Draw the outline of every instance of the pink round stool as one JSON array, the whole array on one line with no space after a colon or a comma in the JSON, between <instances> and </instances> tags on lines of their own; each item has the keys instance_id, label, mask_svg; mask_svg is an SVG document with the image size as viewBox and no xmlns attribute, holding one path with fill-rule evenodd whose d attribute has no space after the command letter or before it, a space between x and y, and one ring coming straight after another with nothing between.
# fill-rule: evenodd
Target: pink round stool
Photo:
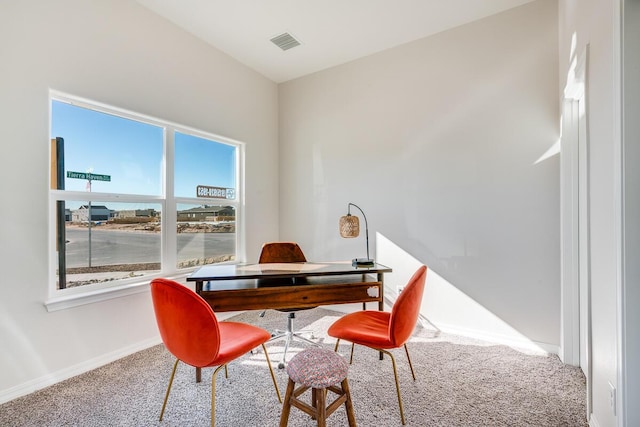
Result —
<instances>
[{"instance_id":1,"label":"pink round stool","mask_svg":"<svg viewBox=\"0 0 640 427\"><path fill-rule=\"evenodd\" d=\"M317 347L312 347L301 352L294 356L288 364L286 370L289 378L280 421L280 427L286 427L291 407L292 405L315 418L319 427L325 427L327 417L343 404L345 404L349 427L356 427L354 412L347 379L348 363L342 356L333 351ZM312 389L311 406L297 398L310 388ZM326 397L328 390L339 396L327 406Z\"/></svg>"}]
</instances>

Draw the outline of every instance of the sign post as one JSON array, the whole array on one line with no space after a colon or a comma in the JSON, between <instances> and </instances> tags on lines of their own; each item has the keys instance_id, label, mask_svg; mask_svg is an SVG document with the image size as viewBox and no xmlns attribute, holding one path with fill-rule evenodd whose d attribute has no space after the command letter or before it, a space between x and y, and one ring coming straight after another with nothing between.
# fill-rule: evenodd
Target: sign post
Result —
<instances>
[{"instance_id":1,"label":"sign post","mask_svg":"<svg viewBox=\"0 0 640 427\"><path fill-rule=\"evenodd\" d=\"M83 172L67 171L67 178L82 179L87 179L87 191L91 192L91 181L94 180L111 182L111 176L102 174L94 174L90 172ZM91 237L92 220L91 203L89 200L88 205L88 266L92 268Z\"/></svg>"}]
</instances>

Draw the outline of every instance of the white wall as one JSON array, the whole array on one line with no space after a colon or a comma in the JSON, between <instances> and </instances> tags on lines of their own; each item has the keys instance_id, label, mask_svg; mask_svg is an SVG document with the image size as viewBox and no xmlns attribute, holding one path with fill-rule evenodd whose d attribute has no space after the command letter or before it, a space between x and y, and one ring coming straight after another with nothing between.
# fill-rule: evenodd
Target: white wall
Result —
<instances>
[{"instance_id":1,"label":"white wall","mask_svg":"<svg viewBox=\"0 0 640 427\"><path fill-rule=\"evenodd\" d=\"M574 51L580 53L589 45L589 56L586 76L588 135L589 147L591 284L592 338L593 401L591 425L604 427L616 425L616 419L609 400L609 383L617 388L617 278L619 262L618 249L619 202L616 198L616 188L620 188L618 175L620 164L619 153L618 116L616 76L615 62L617 50L615 32L620 28L614 24L616 3L594 0L561 0L559 11L561 27L560 40L560 88L564 87L570 66L573 38L575 46Z\"/></svg>"},{"instance_id":2,"label":"white wall","mask_svg":"<svg viewBox=\"0 0 640 427\"><path fill-rule=\"evenodd\" d=\"M0 402L97 363L103 362L159 340L148 292L48 314L42 303L47 299L49 139L48 92L50 88L197 128L247 143L246 175L247 237L248 259L256 259L262 242L278 237L277 86L272 82L170 24L133 1L125 0L4 1L0 4L0 113L2 128L3 165L0 169L0 184L3 198L0 214L2 251L0 259Z\"/></svg>"},{"instance_id":3,"label":"white wall","mask_svg":"<svg viewBox=\"0 0 640 427\"><path fill-rule=\"evenodd\" d=\"M558 140L559 124L558 94L557 1L540 0L470 24L280 85L280 168L281 172L280 217L281 238L297 240L311 259L346 259L365 255L364 239L343 240L337 232L338 217L345 214L348 201L358 204L367 214L373 248L377 233L438 274L428 275L425 300L431 303L424 314L436 324L485 336L511 334L511 338L523 338L558 349L560 325L559 164L557 156L535 163ZM475 315L483 311L481 323Z\"/></svg>"}]
</instances>

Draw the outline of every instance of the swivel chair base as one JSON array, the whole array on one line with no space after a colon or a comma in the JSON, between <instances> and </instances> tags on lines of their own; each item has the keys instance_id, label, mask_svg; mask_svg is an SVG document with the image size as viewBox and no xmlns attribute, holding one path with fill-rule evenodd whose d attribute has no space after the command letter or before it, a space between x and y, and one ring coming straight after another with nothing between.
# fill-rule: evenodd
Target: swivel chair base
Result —
<instances>
[{"instance_id":1,"label":"swivel chair base","mask_svg":"<svg viewBox=\"0 0 640 427\"><path fill-rule=\"evenodd\" d=\"M287 329L283 331L276 330L272 335L270 342L281 338L285 338L285 345L281 360L278 364L278 369L284 369L286 362L286 356L290 343L295 340L313 345L318 347L318 343L304 337L304 335L310 335L310 339L314 339L313 331L308 330L294 331L293 326L293 320L295 317L295 312L289 312L287 319Z\"/></svg>"}]
</instances>

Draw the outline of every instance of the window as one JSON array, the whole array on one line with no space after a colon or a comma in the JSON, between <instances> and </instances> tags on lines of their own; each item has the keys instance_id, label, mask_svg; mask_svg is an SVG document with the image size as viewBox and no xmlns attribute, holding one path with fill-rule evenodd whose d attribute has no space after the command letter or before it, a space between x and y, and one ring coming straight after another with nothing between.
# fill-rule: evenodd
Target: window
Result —
<instances>
[{"instance_id":1,"label":"window","mask_svg":"<svg viewBox=\"0 0 640 427\"><path fill-rule=\"evenodd\" d=\"M201 265L238 260L239 241L238 218L241 213L240 198L240 169L243 146L237 142L131 112L52 92L50 97L51 117L51 271L53 295L70 292L74 289L93 290L148 282L153 277L165 275L175 276Z\"/></svg>"}]
</instances>

